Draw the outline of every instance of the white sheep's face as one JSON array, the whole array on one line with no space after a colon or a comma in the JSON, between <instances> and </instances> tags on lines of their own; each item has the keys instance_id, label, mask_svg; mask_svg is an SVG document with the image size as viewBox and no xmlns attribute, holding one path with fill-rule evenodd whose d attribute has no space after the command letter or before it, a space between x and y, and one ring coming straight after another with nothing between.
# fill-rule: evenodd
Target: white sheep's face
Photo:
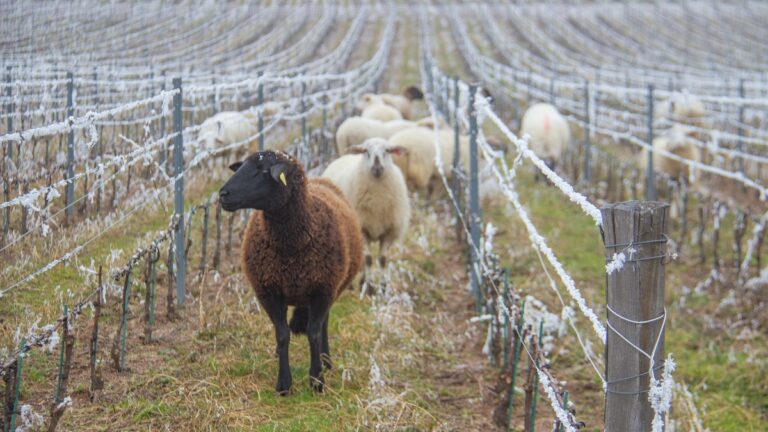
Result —
<instances>
[{"instance_id":1,"label":"white sheep's face","mask_svg":"<svg viewBox=\"0 0 768 432\"><path fill-rule=\"evenodd\" d=\"M361 112L368 107L375 104L384 104L383 99L378 95L370 93L364 93L361 97L356 106L357 110Z\"/></svg>"},{"instance_id":2,"label":"white sheep's face","mask_svg":"<svg viewBox=\"0 0 768 432\"><path fill-rule=\"evenodd\" d=\"M406 152L405 148L398 146L392 146L385 140L381 138L373 138L365 141L363 144L351 147L347 152L353 154L362 154L366 167L375 178L381 178L387 169L393 169L392 154L400 155Z\"/></svg>"}]
</instances>

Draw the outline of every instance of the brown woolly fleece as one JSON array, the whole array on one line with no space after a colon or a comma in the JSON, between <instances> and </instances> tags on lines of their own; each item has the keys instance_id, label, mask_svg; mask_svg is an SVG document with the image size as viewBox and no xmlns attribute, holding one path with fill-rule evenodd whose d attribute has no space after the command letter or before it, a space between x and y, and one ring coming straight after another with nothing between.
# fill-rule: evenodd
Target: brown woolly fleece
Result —
<instances>
[{"instance_id":1,"label":"brown woolly fleece","mask_svg":"<svg viewBox=\"0 0 768 432\"><path fill-rule=\"evenodd\" d=\"M313 296L324 296L331 305L360 271L363 263L363 241L360 228L355 213L339 189L328 180L316 178L308 180L303 167L291 158L278 154L280 158L291 163L286 177L291 196L286 205L272 212L255 211L250 218L242 243L241 265L260 302L269 297L283 297L287 305L306 307Z\"/></svg>"}]
</instances>

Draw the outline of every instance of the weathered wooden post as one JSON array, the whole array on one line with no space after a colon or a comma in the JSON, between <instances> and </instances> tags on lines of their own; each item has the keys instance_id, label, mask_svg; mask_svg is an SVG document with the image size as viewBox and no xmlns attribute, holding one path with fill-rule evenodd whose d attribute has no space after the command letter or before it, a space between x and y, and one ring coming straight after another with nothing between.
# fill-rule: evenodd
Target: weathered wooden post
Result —
<instances>
[{"instance_id":1,"label":"weathered wooden post","mask_svg":"<svg viewBox=\"0 0 768 432\"><path fill-rule=\"evenodd\" d=\"M103 293L102 274L102 266L99 266L98 281L98 285L96 294L97 298L93 304L94 308L93 324L89 349L90 358L89 363L90 376L89 399L92 403L95 399L97 391L103 388L103 382L98 374L97 367L98 344L99 330L99 322L101 313Z\"/></svg>"},{"instance_id":2,"label":"weathered wooden post","mask_svg":"<svg viewBox=\"0 0 768 432\"><path fill-rule=\"evenodd\" d=\"M129 306L132 268L128 266L124 281L122 296L120 321L114 338L111 351L111 355L115 369L119 372L125 372L125 367L126 345L128 320L129 310Z\"/></svg>"},{"instance_id":3,"label":"weathered wooden post","mask_svg":"<svg viewBox=\"0 0 768 432\"><path fill-rule=\"evenodd\" d=\"M174 295L175 281L174 266L175 258L174 260L175 237L169 243L167 262L168 278L168 288L166 296L166 315L169 321L175 317L175 308Z\"/></svg>"},{"instance_id":4,"label":"weathered wooden post","mask_svg":"<svg viewBox=\"0 0 768 432\"><path fill-rule=\"evenodd\" d=\"M734 266L737 272L737 280L741 274L742 248L742 242L747 229L747 217L745 212L740 209L737 213L736 223L734 227Z\"/></svg>"},{"instance_id":5,"label":"weathered wooden post","mask_svg":"<svg viewBox=\"0 0 768 432\"><path fill-rule=\"evenodd\" d=\"M718 271L718 273L720 269L719 248L719 244L721 224L722 218L722 205L719 201L715 203L713 208L714 218L713 226L714 226L712 242L713 256L712 260L713 270Z\"/></svg>"},{"instance_id":6,"label":"weathered wooden post","mask_svg":"<svg viewBox=\"0 0 768 432\"><path fill-rule=\"evenodd\" d=\"M612 261L614 254L624 253L625 265L606 276L607 286L607 309L606 376L605 429L609 431L650 431L654 414L648 396L650 381L649 370L653 367L654 374L658 374L664 358L664 325L666 321L664 301L665 265L669 205L665 203L632 201L621 203L611 204L601 209L607 261ZM652 356L653 366L649 363Z\"/></svg>"},{"instance_id":7,"label":"weathered wooden post","mask_svg":"<svg viewBox=\"0 0 768 432\"><path fill-rule=\"evenodd\" d=\"M51 415L50 421L48 427L48 432L54 432L69 403L64 402L64 396L67 392L68 385L73 359L75 336L71 325L70 318L65 305L65 309L61 345L61 354L59 366L57 385L50 411ZM75 314L71 315L74 319Z\"/></svg>"},{"instance_id":8,"label":"weathered wooden post","mask_svg":"<svg viewBox=\"0 0 768 432\"><path fill-rule=\"evenodd\" d=\"M216 221L216 234L215 247L213 261L213 268L218 271L220 266L221 258L221 235L222 213L222 209L220 203L217 199L216 206L216 211L215 215Z\"/></svg>"},{"instance_id":9,"label":"weathered wooden post","mask_svg":"<svg viewBox=\"0 0 768 432\"><path fill-rule=\"evenodd\" d=\"M154 315L156 296L156 273L155 264L160 260L160 252L159 247L155 247L150 253L146 260L147 265L145 273L145 286L146 290L145 295L145 315L144 319L145 323L143 344L148 344L152 343L152 327L154 324Z\"/></svg>"}]
</instances>

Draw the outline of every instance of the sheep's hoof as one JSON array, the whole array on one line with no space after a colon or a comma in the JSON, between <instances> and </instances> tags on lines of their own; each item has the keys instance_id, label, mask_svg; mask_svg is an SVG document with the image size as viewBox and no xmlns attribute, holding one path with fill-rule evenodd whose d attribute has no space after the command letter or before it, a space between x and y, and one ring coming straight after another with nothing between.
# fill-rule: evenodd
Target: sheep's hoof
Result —
<instances>
[{"instance_id":1,"label":"sheep's hoof","mask_svg":"<svg viewBox=\"0 0 768 432\"><path fill-rule=\"evenodd\" d=\"M387 263L387 259L386 256L380 256L379 259L379 264L381 268L386 268Z\"/></svg>"},{"instance_id":2,"label":"sheep's hoof","mask_svg":"<svg viewBox=\"0 0 768 432\"><path fill-rule=\"evenodd\" d=\"M290 393L291 385L292 385L290 377L289 379L278 379L278 381L276 387L276 392L277 392L279 396L288 396Z\"/></svg>"},{"instance_id":3,"label":"sheep's hoof","mask_svg":"<svg viewBox=\"0 0 768 432\"><path fill-rule=\"evenodd\" d=\"M323 393L324 389L324 379L321 375L321 377L314 378L316 377L310 377L310 383L313 390L317 393Z\"/></svg>"}]
</instances>

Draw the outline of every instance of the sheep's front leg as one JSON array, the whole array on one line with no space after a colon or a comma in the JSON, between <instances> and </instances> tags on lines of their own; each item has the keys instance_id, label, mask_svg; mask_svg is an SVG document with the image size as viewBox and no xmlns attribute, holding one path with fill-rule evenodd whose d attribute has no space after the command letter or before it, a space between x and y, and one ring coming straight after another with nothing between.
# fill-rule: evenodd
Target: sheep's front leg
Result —
<instances>
[{"instance_id":1,"label":"sheep's front leg","mask_svg":"<svg viewBox=\"0 0 768 432\"><path fill-rule=\"evenodd\" d=\"M292 379L289 362L289 352L290 330L287 321L287 305L282 297L267 296L258 299L270 318L275 328L277 352L279 359L279 370L276 388L277 393L284 396L289 393L292 383Z\"/></svg>"},{"instance_id":2,"label":"sheep's front leg","mask_svg":"<svg viewBox=\"0 0 768 432\"><path fill-rule=\"evenodd\" d=\"M317 392L323 392L324 379L322 375L322 368L321 353L323 346L323 331L328 315L330 307L330 300L326 293L328 291L320 289L318 294L314 295L311 300L309 310L309 319L307 329L307 335L310 347L311 360L309 373L311 387Z\"/></svg>"}]
</instances>

